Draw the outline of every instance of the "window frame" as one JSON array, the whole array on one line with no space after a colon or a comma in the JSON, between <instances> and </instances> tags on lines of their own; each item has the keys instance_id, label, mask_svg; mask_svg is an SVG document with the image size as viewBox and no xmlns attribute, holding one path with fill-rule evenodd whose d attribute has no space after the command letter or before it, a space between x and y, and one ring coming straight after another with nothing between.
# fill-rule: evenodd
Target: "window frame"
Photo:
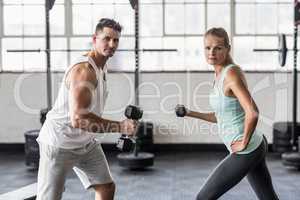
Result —
<instances>
[{"instance_id":1,"label":"window frame","mask_svg":"<svg viewBox=\"0 0 300 200\"><path fill-rule=\"evenodd\" d=\"M238 0L211 2L208 0L196 1L189 1L187 2L183 1L183 4L203 4L204 6L205 26L204 30L207 30L208 18L207 8L208 4L229 4L230 20L229 25L231 29L227 32L231 32L229 36L233 47L234 45L234 38L246 36L247 37L273 37L278 35L278 33L266 34L248 34L250 33L244 34L237 33L236 28L236 8L237 4L252 4L256 5L261 4L269 4L276 5L287 4L292 4L292 2L284 1L262 2L252 1L238 2ZM82 34L78 35L73 33L73 5L89 5L90 3L74 3L70 0L63 0L62 5L64 5L64 34L52 35L50 37L66 38L66 48L70 50L71 44L71 39L78 37L91 37L91 35L86 34ZM166 0L161 0L161 2L150 2L142 3L145 5L150 4L154 4L162 5L162 36L143 36L143 38L168 37L182 37L186 38L191 37L203 37L203 34L172 34L166 33L166 21L165 17L166 9L166 4L182 4L177 2L171 3L167 3ZM2 39L7 38L39 38L45 35L4 35L4 4L3 1L0 5L0 48L3 52L2 45ZM7 72L13 72L20 73L29 72L23 69L23 71L17 71L3 70L3 57L1 52L0 57L0 73ZM161 72L175 72L179 70L153 70L145 70L145 72L151 73L156 71ZM282 70L276 70L265 68L257 71L261 72L276 72ZM67 54L67 65L69 65L71 61L71 54L69 51ZM181 72L189 71L188 67L184 66L185 70L180 70ZM203 72L210 70L204 69L200 69L195 71ZM100 3L91 3L93 4L112 4L108 2ZM132 37L135 35L133 34L122 35L128 37ZM127 72L131 70L118 70L118 72ZM52 72L63 72L60 70L52 70ZM293 34L285 34L289 37L293 37ZM130 2L126 3L112 3L115 4L127 4ZM234 52L232 47L232 54L234 58ZM41 5L38 3L34 3L33 5ZM289 71L292 69L287 69L284 71ZM37 71L36 73L41 73L41 71ZM248 70L251 71L256 71L258 70Z\"/></svg>"}]
</instances>

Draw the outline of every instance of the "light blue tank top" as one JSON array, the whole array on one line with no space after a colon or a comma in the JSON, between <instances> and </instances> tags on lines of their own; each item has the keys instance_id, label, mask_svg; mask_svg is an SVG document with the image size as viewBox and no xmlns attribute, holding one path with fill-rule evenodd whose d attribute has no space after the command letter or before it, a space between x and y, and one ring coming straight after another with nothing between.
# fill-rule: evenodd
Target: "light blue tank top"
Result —
<instances>
[{"instance_id":1,"label":"light blue tank top","mask_svg":"<svg viewBox=\"0 0 300 200\"><path fill-rule=\"evenodd\" d=\"M225 66L222 70L218 80L215 79L214 86L210 93L209 97L209 101L212 108L214 110L217 121L218 129L218 133L222 140L226 146L230 153L232 153L231 147L231 143L234 141L239 140L243 138L244 131L244 127L245 113L239 102L237 98L233 97L225 96L223 90L224 80L229 69L234 66L238 67L230 63L230 65ZM253 133L251 138L247 146L243 151L237 152L239 154L246 154L251 152L257 148L261 143L263 138L262 134L260 134L255 130Z\"/></svg>"}]
</instances>

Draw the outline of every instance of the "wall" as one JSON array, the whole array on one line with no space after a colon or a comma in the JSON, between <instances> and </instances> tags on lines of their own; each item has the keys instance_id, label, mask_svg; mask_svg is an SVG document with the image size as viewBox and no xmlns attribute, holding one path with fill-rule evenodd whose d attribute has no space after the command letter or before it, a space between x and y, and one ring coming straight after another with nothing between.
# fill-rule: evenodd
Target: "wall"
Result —
<instances>
[{"instance_id":1,"label":"wall","mask_svg":"<svg viewBox=\"0 0 300 200\"><path fill-rule=\"evenodd\" d=\"M201 120L176 118L174 114L174 106L178 103L182 103L187 105L192 109L202 111L210 111L207 96L212 82L213 76L213 72L193 72L189 73L169 72L149 72L141 74L140 99L140 104L144 111L144 120L154 122L155 126L155 143L219 143L220 141L216 134L216 125L203 122ZM24 137L23 133L28 130L40 128L39 117L39 110L46 107L46 82L44 73L27 73L23 74L13 73L0 73L0 143L24 143ZM257 129L265 134L271 139L273 122L291 120L292 116L292 78L291 73L277 72L247 72L246 75L250 90L260 110L260 120ZM133 102L133 73L117 73L115 72L108 75L109 96L107 102L105 110L104 117L117 120L123 119L124 108L129 104ZM57 94L62 75L61 73L52 73L53 102ZM119 134L103 134L99 136L105 143L113 143ZM300 105L299 99L297 104ZM300 110L298 106L298 114Z\"/></svg>"}]
</instances>

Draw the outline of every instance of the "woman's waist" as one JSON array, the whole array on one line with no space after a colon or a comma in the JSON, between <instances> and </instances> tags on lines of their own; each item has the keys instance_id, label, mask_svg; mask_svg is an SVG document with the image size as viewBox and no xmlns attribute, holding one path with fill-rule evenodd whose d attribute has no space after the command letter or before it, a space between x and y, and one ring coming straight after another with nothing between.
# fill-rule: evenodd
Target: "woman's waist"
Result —
<instances>
[{"instance_id":1,"label":"woman's waist","mask_svg":"<svg viewBox=\"0 0 300 200\"><path fill-rule=\"evenodd\" d=\"M224 120L234 120L232 121L240 120L244 120L245 118L245 112L243 110L237 109L231 109L225 108L223 109L218 109L214 110L216 114L217 117Z\"/></svg>"},{"instance_id":2,"label":"woman's waist","mask_svg":"<svg viewBox=\"0 0 300 200\"><path fill-rule=\"evenodd\" d=\"M246 148L241 152L239 152L239 154L248 153L252 151L258 147L261 143L263 139L263 136L256 131L254 131ZM232 152L231 148L231 144L235 141L242 140L244 136L244 133L242 132L238 133L233 133L221 134L220 136L222 139L227 148L230 152Z\"/></svg>"},{"instance_id":3,"label":"woman's waist","mask_svg":"<svg viewBox=\"0 0 300 200\"><path fill-rule=\"evenodd\" d=\"M238 128L244 128L244 126L245 118L243 117L221 117L217 115L216 116L218 124L218 127L228 129L233 128L234 130Z\"/></svg>"}]
</instances>

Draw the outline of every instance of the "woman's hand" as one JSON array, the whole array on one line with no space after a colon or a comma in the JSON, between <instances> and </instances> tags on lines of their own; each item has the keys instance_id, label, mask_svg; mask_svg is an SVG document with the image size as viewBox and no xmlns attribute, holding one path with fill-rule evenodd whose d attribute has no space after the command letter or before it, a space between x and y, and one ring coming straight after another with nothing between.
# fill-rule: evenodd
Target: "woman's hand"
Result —
<instances>
[{"instance_id":1,"label":"woman's hand","mask_svg":"<svg viewBox=\"0 0 300 200\"><path fill-rule=\"evenodd\" d=\"M233 142L232 141L231 146L232 152L234 153L242 151L247 147L246 143L242 140L238 140Z\"/></svg>"}]
</instances>

